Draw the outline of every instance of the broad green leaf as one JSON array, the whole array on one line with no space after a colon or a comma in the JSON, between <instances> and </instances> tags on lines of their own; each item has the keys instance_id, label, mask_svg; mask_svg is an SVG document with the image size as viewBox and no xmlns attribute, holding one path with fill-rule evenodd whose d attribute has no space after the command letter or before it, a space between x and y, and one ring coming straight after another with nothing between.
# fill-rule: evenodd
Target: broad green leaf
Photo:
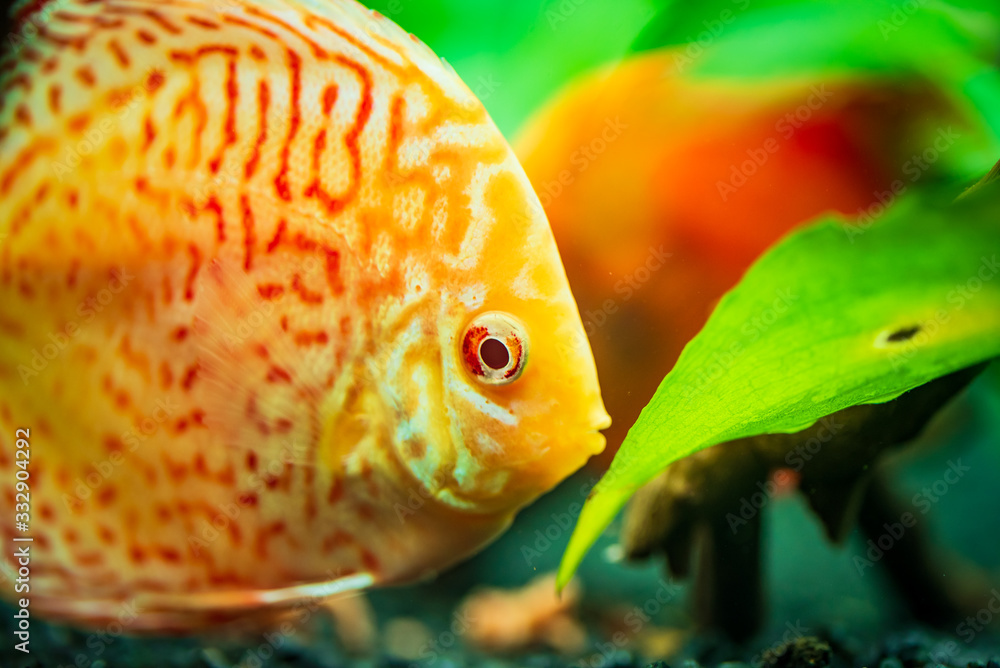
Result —
<instances>
[{"instance_id":1,"label":"broad green leaf","mask_svg":"<svg viewBox=\"0 0 1000 668\"><path fill-rule=\"evenodd\" d=\"M591 545L635 491L675 461L704 448L735 439L769 433L794 433L823 417L852 405L885 402L933 379L1000 355L1000 186L991 183L954 205L933 201L925 194L904 195L881 219L867 227L828 218L791 234L761 257L734 289L724 296L701 332L689 343L628 434L610 468L585 505L561 564L558 582L565 585Z\"/></svg>"}]
</instances>

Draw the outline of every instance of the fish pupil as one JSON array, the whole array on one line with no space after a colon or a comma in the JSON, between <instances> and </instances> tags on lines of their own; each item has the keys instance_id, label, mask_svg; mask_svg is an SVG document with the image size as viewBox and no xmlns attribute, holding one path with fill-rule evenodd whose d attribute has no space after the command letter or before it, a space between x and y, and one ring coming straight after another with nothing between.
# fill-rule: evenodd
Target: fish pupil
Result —
<instances>
[{"instance_id":1,"label":"fish pupil","mask_svg":"<svg viewBox=\"0 0 1000 668\"><path fill-rule=\"evenodd\" d=\"M480 357L483 363L493 369L497 370L505 368L510 363L510 354L505 344L496 338L486 338L482 343L480 347Z\"/></svg>"}]
</instances>

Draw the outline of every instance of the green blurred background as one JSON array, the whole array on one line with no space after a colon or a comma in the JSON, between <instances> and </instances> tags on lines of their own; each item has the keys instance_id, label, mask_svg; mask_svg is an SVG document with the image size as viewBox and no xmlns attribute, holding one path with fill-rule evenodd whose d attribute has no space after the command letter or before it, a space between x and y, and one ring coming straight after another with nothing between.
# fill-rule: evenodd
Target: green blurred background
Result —
<instances>
[{"instance_id":1,"label":"green blurred background","mask_svg":"<svg viewBox=\"0 0 1000 668\"><path fill-rule=\"evenodd\" d=\"M566 81L594 67L615 62L625 54L662 2L650 0L376 0L367 4L417 36L454 67L462 78L482 101L501 131L510 139L529 114L547 99Z\"/></svg>"}]
</instances>

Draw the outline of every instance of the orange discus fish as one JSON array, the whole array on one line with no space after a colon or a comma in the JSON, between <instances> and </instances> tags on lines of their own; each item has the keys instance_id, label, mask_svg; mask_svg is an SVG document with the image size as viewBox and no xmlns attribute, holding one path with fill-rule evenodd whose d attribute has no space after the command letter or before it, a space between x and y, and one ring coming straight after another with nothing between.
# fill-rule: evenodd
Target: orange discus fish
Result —
<instances>
[{"instance_id":1,"label":"orange discus fish","mask_svg":"<svg viewBox=\"0 0 1000 668\"><path fill-rule=\"evenodd\" d=\"M591 353L551 232L531 186L503 137L453 70L393 23L349 0L35 0L14 11L19 34L30 36L0 63L0 506L3 541L29 536L31 610L90 622L114 614L121 601L135 600L142 628L185 626L200 611L236 610L426 577L470 554L504 530L517 510L576 470L605 444L598 430L608 426ZM30 489L30 511L19 526L13 519L21 511L18 481ZM19 566L5 546L2 570L10 578Z\"/></svg>"}]
</instances>

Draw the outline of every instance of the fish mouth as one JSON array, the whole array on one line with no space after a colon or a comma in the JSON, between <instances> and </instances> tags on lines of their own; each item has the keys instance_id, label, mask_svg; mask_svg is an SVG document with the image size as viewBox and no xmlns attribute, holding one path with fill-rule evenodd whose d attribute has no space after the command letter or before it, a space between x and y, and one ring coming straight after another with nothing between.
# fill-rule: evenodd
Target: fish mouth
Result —
<instances>
[{"instance_id":1,"label":"fish mouth","mask_svg":"<svg viewBox=\"0 0 1000 668\"><path fill-rule=\"evenodd\" d=\"M587 418L581 421L585 427L574 440L582 441L583 449L589 457L594 456L603 452L607 444L606 438L602 431L608 429L613 422L605 407L602 400L598 397L596 401L592 402L585 414Z\"/></svg>"},{"instance_id":2,"label":"fish mouth","mask_svg":"<svg viewBox=\"0 0 1000 668\"><path fill-rule=\"evenodd\" d=\"M607 445L607 440L603 433L599 430L594 430L586 433L586 440L590 442L587 448L591 455L591 456L599 454L604 451ZM606 430L607 426L601 428ZM609 421L607 425L611 425Z\"/></svg>"},{"instance_id":3,"label":"fish mouth","mask_svg":"<svg viewBox=\"0 0 1000 668\"><path fill-rule=\"evenodd\" d=\"M600 411L600 416L593 420L594 423L590 429L595 432L600 432L609 428L612 423L612 418L603 407Z\"/></svg>"},{"instance_id":4,"label":"fish mouth","mask_svg":"<svg viewBox=\"0 0 1000 668\"><path fill-rule=\"evenodd\" d=\"M587 447L583 448L592 456L599 454L604 451L608 441L602 431L610 427L612 422L611 418L603 407L599 409L599 413L591 416L588 429L583 432L582 439Z\"/></svg>"},{"instance_id":5,"label":"fish mouth","mask_svg":"<svg viewBox=\"0 0 1000 668\"><path fill-rule=\"evenodd\" d=\"M589 422L591 432L598 433L609 428L612 423L612 419L604 406L603 401L598 403L597 407L591 411Z\"/></svg>"}]
</instances>

